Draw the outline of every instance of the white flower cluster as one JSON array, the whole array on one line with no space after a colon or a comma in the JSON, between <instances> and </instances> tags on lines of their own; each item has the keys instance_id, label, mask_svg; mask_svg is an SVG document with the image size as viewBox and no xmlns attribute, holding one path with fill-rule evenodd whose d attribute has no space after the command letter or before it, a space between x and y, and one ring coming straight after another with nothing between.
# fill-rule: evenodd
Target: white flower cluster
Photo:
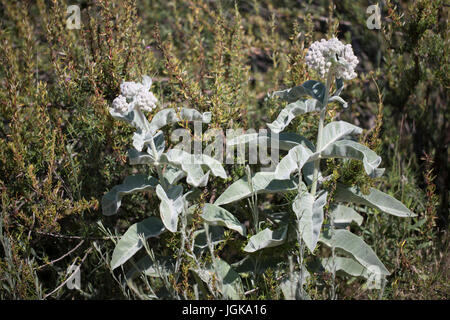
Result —
<instances>
[{"instance_id":1,"label":"white flower cluster","mask_svg":"<svg viewBox=\"0 0 450 320\"><path fill-rule=\"evenodd\" d=\"M352 46L349 44L345 45L335 37L329 40L322 39L321 41L317 41L312 44L308 50L306 57L306 63L308 67L318 72L322 78L326 77L331 67L333 67L336 78L342 78L346 80L351 80L357 76L355 70L354 70L359 61L353 52Z\"/></svg>"},{"instance_id":2,"label":"white flower cluster","mask_svg":"<svg viewBox=\"0 0 450 320\"><path fill-rule=\"evenodd\" d=\"M144 76L142 83L130 82L123 82L120 86L121 95L113 100L112 105L113 110L117 113L126 114L135 108L139 108L140 110L150 112L155 108L157 100L153 93L149 91L152 83L151 79L147 76Z\"/></svg>"}]
</instances>

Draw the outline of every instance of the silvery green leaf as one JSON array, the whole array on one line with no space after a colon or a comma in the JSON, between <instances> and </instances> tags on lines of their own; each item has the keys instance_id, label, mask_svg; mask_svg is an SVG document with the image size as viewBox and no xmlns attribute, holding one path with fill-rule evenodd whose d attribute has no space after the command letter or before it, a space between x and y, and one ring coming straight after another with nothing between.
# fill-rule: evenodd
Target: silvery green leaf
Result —
<instances>
[{"instance_id":1,"label":"silvery green leaf","mask_svg":"<svg viewBox=\"0 0 450 320\"><path fill-rule=\"evenodd\" d=\"M112 117L118 120L124 121L130 124L134 127L138 129L138 132L143 132L147 131L149 124L148 120L142 112L134 109L132 109L126 114L119 113L115 112L113 108L109 108L109 111Z\"/></svg>"},{"instance_id":2,"label":"silvery green leaf","mask_svg":"<svg viewBox=\"0 0 450 320\"><path fill-rule=\"evenodd\" d=\"M255 235L250 238L249 241L243 251L251 253L265 248L273 247L281 245L285 242L287 233L287 225L286 227L282 227L274 231L267 228L259 232Z\"/></svg>"},{"instance_id":3,"label":"silvery green leaf","mask_svg":"<svg viewBox=\"0 0 450 320\"><path fill-rule=\"evenodd\" d=\"M256 133L244 134L231 139L227 139L227 146L232 146L246 144L254 144L258 145L262 144L272 149L276 146L271 144L272 138L276 144L279 150L288 151L294 147L300 144L312 150L316 149L315 148L313 143L303 136L296 133L290 132L282 132L273 136L270 132L268 134Z\"/></svg>"},{"instance_id":4,"label":"silvery green leaf","mask_svg":"<svg viewBox=\"0 0 450 320\"><path fill-rule=\"evenodd\" d=\"M152 140L154 141L155 145L158 155L161 155L165 148L165 143L164 136L163 132L159 132L155 135L154 136L147 132L146 131L142 132L138 131L140 132L135 132L133 136L133 147L138 151L142 151L146 145L150 144ZM148 153L149 153L152 158L153 158L153 150L149 149Z\"/></svg>"},{"instance_id":5,"label":"silvery green leaf","mask_svg":"<svg viewBox=\"0 0 450 320\"><path fill-rule=\"evenodd\" d=\"M370 177L380 177L384 172L384 168L377 168L380 164L382 159L373 151L367 147L354 141L350 140L341 140L333 143L326 148L322 150L321 157L326 158L345 158L354 159L362 161L366 172Z\"/></svg>"},{"instance_id":6,"label":"silvery green leaf","mask_svg":"<svg viewBox=\"0 0 450 320\"><path fill-rule=\"evenodd\" d=\"M187 175L186 182L191 185L195 187L205 187L207 184L209 177L210 171L207 171L205 175L200 165L188 164L183 165L183 169Z\"/></svg>"},{"instance_id":7,"label":"silvery green leaf","mask_svg":"<svg viewBox=\"0 0 450 320\"><path fill-rule=\"evenodd\" d=\"M209 168L214 176L216 176L226 179L227 175L221 163L215 159L204 154L198 155L192 155L180 149L172 149L161 155L160 160L161 163L167 163L182 169L187 175L187 183L188 183L196 187L201 186L205 186L208 180L209 175L209 171L205 174L203 171L202 167Z\"/></svg>"},{"instance_id":8,"label":"silvery green leaf","mask_svg":"<svg viewBox=\"0 0 450 320\"><path fill-rule=\"evenodd\" d=\"M302 145L307 148L311 150L315 150L315 147L313 143L309 140L303 136L296 133L290 132L281 132L279 135L279 149L281 150L288 151L292 149L294 147L298 145Z\"/></svg>"},{"instance_id":9,"label":"silvery green leaf","mask_svg":"<svg viewBox=\"0 0 450 320\"><path fill-rule=\"evenodd\" d=\"M217 177L221 177L222 179L226 179L227 177L226 171L224 169L221 163L217 160L211 157L204 154L200 154L202 155L192 155L192 157L196 162L201 164L202 166L203 167L209 169L213 175Z\"/></svg>"},{"instance_id":10,"label":"silvery green leaf","mask_svg":"<svg viewBox=\"0 0 450 320\"><path fill-rule=\"evenodd\" d=\"M331 232L327 230L323 232L319 240L327 246L341 249L350 254L362 265L366 268L375 269L379 270L380 274L389 275L390 273L376 255L372 248L365 243L361 238L355 235L349 231L345 229L337 229L333 231L333 235L331 238Z\"/></svg>"},{"instance_id":11,"label":"silvery green leaf","mask_svg":"<svg viewBox=\"0 0 450 320\"><path fill-rule=\"evenodd\" d=\"M227 145L232 146L242 144L250 144L255 143L258 145L263 144L269 148L274 149L277 144L279 150L288 151L297 146L302 145L307 148L311 150L315 150L314 144L306 138L296 133L288 132L282 132L278 134L277 133L278 139L277 143L271 144L271 139L275 139L269 131L269 134L260 134L256 133L246 134L227 140ZM307 162L303 167L303 174L306 181L309 185L312 183L314 167L314 164L311 162ZM320 171L319 173L319 181L322 177Z\"/></svg>"},{"instance_id":12,"label":"silvery green leaf","mask_svg":"<svg viewBox=\"0 0 450 320\"><path fill-rule=\"evenodd\" d=\"M128 151L128 155L129 161L131 165L153 164L155 163L154 158L153 156L146 152L141 152L135 149L129 149Z\"/></svg>"},{"instance_id":13,"label":"silvery green leaf","mask_svg":"<svg viewBox=\"0 0 450 320\"><path fill-rule=\"evenodd\" d=\"M325 90L325 86L320 82L313 80L309 80L302 84L302 85L287 89L286 90L276 91L272 93L272 96L277 96L284 100L288 101L290 103L294 102L306 95L308 95L321 102L323 101Z\"/></svg>"},{"instance_id":14,"label":"silvery green leaf","mask_svg":"<svg viewBox=\"0 0 450 320\"><path fill-rule=\"evenodd\" d=\"M327 192L323 192L316 198L306 191L296 197L293 203L293 210L296 214L298 221L298 228L303 240L312 254L316 248L324 218L323 207L325 206L327 197Z\"/></svg>"},{"instance_id":15,"label":"silvery green leaf","mask_svg":"<svg viewBox=\"0 0 450 320\"><path fill-rule=\"evenodd\" d=\"M335 200L341 202L349 202L362 205L366 205L370 207L374 208L386 213L401 217L413 217L418 216L412 212L404 205L399 201L385 193L371 187L368 195L363 194L358 187L351 187L340 184L338 184L336 189Z\"/></svg>"},{"instance_id":16,"label":"silvery green leaf","mask_svg":"<svg viewBox=\"0 0 450 320\"><path fill-rule=\"evenodd\" d=\"M302 266L302 275L300 275L300 272L293 272L292 277L288 277L281 281L280 287L286 300L310 300L310 298L302 288L306 283L307 279L311 276L304 266Z\"/></svg>"},{"instance_id":17,"label":"silvery green leaf","mask_svg":"<svg viewBox=\"0 0 450 320\"><path fill-rule=\"evenodd\" d=\"M212 245L214 246L224 241L224 228L221 226L211 226L207 229L209 229L209 233ZM194 239L195 239L194 243L194 247L197 249L204 249L208 248L208 246L205 229L199 229L201 230L196 230L193 235Z\"/></svg>"},{"instance_id":18,"label":"silvery green leaf","mask_svg":"<svg viewBox=\"0 0 450 320\"><path fill-rule=\"evenodd\" d=\"M301 98L306 95L309 95L308 91L302 86L300 85L301 86L297 86L287 89L273 92L270 96L276 96L288 102L289 103L295 102Z\"/></svg>"},{"instance_id":19,"label":"silvery green leaf","mask_svg":"<svg viewBox=\"0 0 450 320\"><path fill-rule=\"evenodd\" d=\"M221 285L217 288L222 294L225 299L230 299L237 300L242 298L244 292L242 282L240 277L238 273L226 262L223 259L217 258L215 260L215 264L212 264L205 269L191 269L197 274L200 279L206 283L209 283L212 287L213 275L215 275L220 281ZM215 287L217 287L217 279L216 281Z\"/></svg>"},{"instance_id":20,"label":"silvery green leaf","mask_svg":"<svg viewBox=\"0 0 450 320\"><path fill-rule=\"evenodd\" d=\"M141 82L144 87L147 90L145 91L149 91L151 87L152 83L152 78L147 75L143 75L142 78L142 82Z\"/></svg>"},{"instance_id":21,"label":"silvery green leaf","mask_svg":"<svg viewBox=\"0 0 450 320\"><path fill-rule=\"evenodd\" d=\"M344 87L344 82L342 78L336 78L335 82L336 86L336 90L333 94L332 96L339 96L342 91Z\"/></svg>"},{"instance_id":22,"label":"silvery green leaf","mask_svg":"<svg viewBox=\"0 0 450 320\"><path fill-rule=\"evenodd\" d=\"M349 207L342 205L335 205L330 209L330 213L333 218L334 224L336 225L340 225L345 226L351 223L352 221L359 225L361 225L363 221L363 217L359 214L353 209Z\"/></svg>"},{"instance_id":23,"label":"silvery green leaf","mask_svg":"<svg viewBox=\"0 0 450 320\"><path fill-rule=\"evenodd\" d=\"M248 197L254 194L284 192L292 190L297 187L294 180L277 180L279 179L274 172L258 172L252 176L253 193L250 189L249 182L246 176L236 181L228 187L214 203L216 205L222 205L234 202Z\"/></svg>"},{"instance_id":24,"label":"silvery green leaf","mask_svg":"<svg viewBox=\"0 0 450 320\"><path fill-rule=\"evenodd\" d=\"M160 235L164 230L164 226L158 218L150 217L142 221L134 224L125 232L125 233L120 239L117 244L113 252L111 263L111 269L115 269L124 263L134 255L137 251L143 247L143 244L139 236L142 233L146 240L151 237L156 237Z\"/></svg>"},{"instance_id":25,"label":"silvery green leaf","mask_svg":"<svg viewBox=\"0 0 450 320\"><path fill-rule=\"evenodd\" d=\"M353 258L341 257L335 257L333 258L326 258L322 259L321 263L325 270L331 273L334 269L336 273L343 272L351 276L358 277L362 277L368 279L371 273L366 268ZM370 268L373 269L375 268Z\"/></svg>"},{"instance_id":26,"label":"silvery green leaf","mask_svg":"<svg viewBox=\"0 0 450 320\"><path fill-rule=\"evenodd\" d=\"M154 135L158 130L167 125L172 123L176 123L182 121L201 121L204 123L209 123L211 119L211 113L209 112L201 113L194 109L182 108L179 110L169 108L160 111L155 115L150 123L149 128L149 132Z\"/></svg>"},{"instance_id":27,"label":"silvery green leaf","mask_svg":"<svg viewBox=\"0 0 450 320\"><path fill-rule=\"evenodd\" d=\"M159 278L162 276L168 276L173 273L174 265L172 261L168 258L157 258L155 263L147 254L141 258L134 264L132 264L131 268L127 272L125 276L125 281L133 279L137 276L141 274L145 274L146 276Z\"/></svg>"},{"instance_id":28,"label":"silvery green leaf","mask_svg":"<svg viewBox=\"0 0 450 320\"><path fill-rule=\"evenodd\" d=\"M342 104L343 108L347 108L348 107L348 103L345 100L338 96L334 96L328 99L329 102L337 102L341 104Z\"/></svg>"},{"instance_id":29,"label":"silvery green leaf","mask_svg":"<svg viewBox=\"0 0 450 320\"><path fill-rule=\"evenodd\" d=\"M326 88L324 84L318 81L314 80L309 80L302 84L302 87L307 91L310 96L321 102L324 100L325 92Z\"/></svg>"},{"instance_id":30,"label":"silvery green leaf","mask_svg":"<svg viewBox=\"0 0 450 320\"><path fill-rule=\"evenodd\" d=\"M170 185L175 184L180 180L185 177L186 177L186 173L183 171L177 168L167 165L163 173L163 177L164 177Z\"/></svg>"},{"instance_id":31,"label":"silvery green leaf","mask_svg":"<svg viewBox=\"0 0 450 320\"><path fill-rule=\"evenodd\" d=\"M172 232L176 232L178 223L178 217L181 212L183 208L184 203L182 195L183 191L183 186L172 186L166 193L164 189L159 184L156 188L156 193L159 199L161 200L160 205L160 213L162 221L167 229Z\"/></svg>"},{"instance_id":32,"label":"silvery green leaf","mask_svg":"<svg viewBox=\"0 0 450 320\"><path fill-rule=\"evenodd\" d=\"M133 134L132 143L134 148L138 151L142 151L145 145L149 143L153 137L150 133L143 131L145 132L136 132Z\"/></svg>"},{"instance_id":33,"label":"silvery green leaf","mask_svg":"<svg viewBox=\"0 0 450 320\"><path fill-rule=\"evenodd\" d=\"M106 194L102 198L102 208L103 214L108 216L116 214L121 204L121 200L123 196L129 194L141 191L145 191L154 189L158 185L158 180L153 177L147 175L141 174L137 174L126 177L123 183L114 187Z\"/></svg>"},{"instance_id":34,"label":"silvery green leaf","mask_svg":"<svg viewBox=\"0 0 450 320\"><path fill-rule=\"evenodd\" d=\"M196 187L206 186L209 176L209 171L205 174L200 164L192 164L189 158L176 157L172 157L173 154L169 153L163 153L160 158L160 163L164 163L169 164L175 167L181 169L185 173L187 177L186 182L191 185Z\"/></svg>"},{"instance_id":35,"label":"silvery green leaf","mask_svg":"<svg viewBox=\"0 0 450 320\"><path fill-rule=\"evenodd\" d=\"M314 163L312 162L308 162L303 166L302 171L302 173L305 180L308 185L311 185L313 181L314 167ZM318 181L322 181L323 177L321 172L319 170L318 177Z\"/></svg>"},{"instance_id":36,"label":"silvery green leaf","mask_svg":"<svg viewBox=\"0 0 450 320\"><path fill-rule=\"evenodd\" d=\"M217 277L221 280L222 286L222 293L225 298L234 300L241 299L244 293L243 286L241 279L238 273L226 262L222 259L216 257L216 271Z\"/></svg>"},{"instance_id":37,"label":"silvery green leaf","mask_svg":"<svg viewBox=\"0 0 450 320\"><path fill-rule=\"evenodd\" d=\"M362 133L362 129L356 126L344 121L334 121L336 122L331 122L326 125L323 130L323 135L322 139L321 150L316 150L316 154L324 150L337 141L349 135L354 135Z\"/></svg>"},{"instance_id":38,"label":"silvery green leaf","mask_svg":"<svg viewBox=\"0 0 450 320\"><path fill-rule=\"evenodd\" d=\"M267 125L273 133L278 133L284 130L296 116L302 114L320 110L321 106L320 102L314 99L303 99L289 104L281 111L276 120Z\"/></svg>"},{"instance_id":39,"label":"silvery green leaf","mask_svg":"<svg viewBox=\"0 0 450 320\"><path fill-rule=\"evenodd\" d=\"M213 204L205 204L203 209L203 213L201 216L208 224L212 225L216 225L223 226L236 231L243 236L247 235L246 234L246 227L242 224L239 221L235 216L226 210L220 207Z\"/></svg>"},{"instance_id":40,"label":"silvery green leaf","mask_svg":"<svg viewBox=\"0 0 450 320\"><path fill-rule=\"evenodd\" d=\"M309 160L313 153L312 151L302 145L298 145L290 150L286 156L279 162L275 170L275 174L278 178L282 180L289 179L291 174L296 171L301 170L305 163Z\"/></svg>"},{"instance_id":41,"label":"silvery green leaf","mask_svg":"<svg viewBox=\"0 0 450 320\"><path fill-rule=\"evenodd\" d=\"M165 149L165 143L164 134L163 132L160 132L156 133L153 139L159 157L164 151Z\"/></svg>"},{"instance_id":42,"label":"silvery green leaf","mask_svg":"<svg viewBox=\"0 0 450 320\"><path fill-rule=\"evenodd\" d=\"M284 264L286 263L284 257L264 256L259 257L252 255L247 255L241 260L236 262L231 265L235 271L239 273L241 277L247 277L252 274L253 276L263 274L269 267L273 270L282 270Z\"/></svg>"}]
</instances>

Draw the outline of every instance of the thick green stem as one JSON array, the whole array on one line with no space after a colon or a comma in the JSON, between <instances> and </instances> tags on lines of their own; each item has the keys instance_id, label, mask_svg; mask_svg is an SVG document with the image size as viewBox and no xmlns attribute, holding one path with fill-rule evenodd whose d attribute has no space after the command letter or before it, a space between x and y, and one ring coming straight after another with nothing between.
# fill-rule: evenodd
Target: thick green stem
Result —
<instances>
[{"instance_id":1,"label":"thick green stem","mask_svg":"<svg viewBox=\"0 0 450 320\"><path fill-rule=\"evenodd\" d=\"M331 249L332 249L332 275L331 294L331 300L336 300L336 283L335 279L336 275L335 254L335 249L334 244ZM332 239L334 236L334 232L335 228L334 223L334 218L332 213L330 213L330 225L331 235Z\"/></svg>"},{"instance_id":2,"label":"thick green stem","mask_svg":"<svg viewBox=\"0 0 450 320\"><path fill-rule=\"evenodd\" d=\"M153 137L150 142L151 150L152 148L153 155L155 159L155 163L159 179L164 189L166 189L166 184L163 175L161 165L159 162L159 156L154 142Z\"/></svg>"},{"instance_id":3,"label":"thick green stem","mask_svg":"<svg viewBox=\"0 0 450 320\"><path fill-rule=\"evenodd\" d=\"M153 156L155 160L155 164L157 171L159 180L165 190L167 190L167 185L164 179L162 171L161 165L159 162L159 157L154 141L153 136L150 142L150 146L152 150ZM136 114L143 119L143 123L144 123L148 132L150 132L150 128L147 119L140 109L136 110Z\"/></svg>"},{"instance_id":4,"label":"thick green stem","mask_svg":"<svg viewBox=\"0 0 450 320\"><path fill-rule=\"evenodd\" d=\"M331 69L327 77L325 94L324 95L324 99L322 103L322 109L320 115L319 123L317 140L316 151L321 150L322 146L324 121L326 114L327 107L329 96L329 92L332 82L333 76L333 72ZM314 161L313 181L311 189L311 193L314 197L317 191L318 175L320 167L320 157Z\"/></svg>"}]
</instances>

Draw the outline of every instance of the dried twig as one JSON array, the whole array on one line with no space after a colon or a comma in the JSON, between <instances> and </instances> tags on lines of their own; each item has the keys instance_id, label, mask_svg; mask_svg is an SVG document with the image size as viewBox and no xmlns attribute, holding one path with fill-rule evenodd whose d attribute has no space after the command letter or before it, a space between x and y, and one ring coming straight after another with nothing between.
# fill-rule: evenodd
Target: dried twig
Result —
<instances>
[{"instance_id":1,"label":"dried twig","mask_svg":"<svg viewBox=\"0 0 450 320\"><path fill-rule=\"evenodd\" d=\"M61 260L72 253L73 252L83 244L85 240L81 240L75 247L60 257L54 260L47 263L36 268L35 269L35 270L39 270L45 267L53 264Z\"/></svg>"},{"instance_id":2,"label":"dried twig","mask_svg":"<svg viewBox=\"0 0 450 320\"><path fill-rule=\"evenodd\" d=\"M72 279L72 278L70 275L67 279L56 288L52 291L44 296L43 299L44 300L48 297L56 292L64 286L68 281ZM86 252L79 265L77 268L79 269L83 263L86 259L88 255L92 250L92 247L90 247Z\"/></svg>"}]
</instances>

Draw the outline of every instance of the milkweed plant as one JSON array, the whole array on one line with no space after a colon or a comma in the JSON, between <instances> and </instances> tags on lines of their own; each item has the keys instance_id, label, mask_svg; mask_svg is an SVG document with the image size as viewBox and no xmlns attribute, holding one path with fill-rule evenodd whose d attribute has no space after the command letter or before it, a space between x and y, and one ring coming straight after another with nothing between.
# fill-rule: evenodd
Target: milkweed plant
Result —
<instances>
[{"instance_id":1,"label":"milkweed plant","mask_svg":"<svg viewBox=\"0 0 450 320\"><path fill-rule=\"evenodd\" d=\"M335 38L313 42L306 55L306 65L326 82L309 80L298 86L269 94L287 102L274 121L266 125L270 130L268 136L257 133L243 134L226 141L227 145L258 145L276 139L270 146L286 153L271 171L252 172L248 165L245 176L231 183L212 203L198 202L199 196L212 178L228 179L227 173L219 159L203 154L192 154L180 148L167 149L162 128L170 124L193 122L210 123L212 113L185 108L168 108L157 111L149 122L145 114L155 110L158 100L150 90L152 82L148 76L144 76L141 83L123 82L120 87L121 94L112 103L110 114L116 119L126 122L135 128L132 140L133 149L128 151L129 164L149 166L149 171L129 176L119 185L112 188L102 199L103 214L109 216L118 213L123 196L140 191L153 191L159 199L159 213L129 227L116 244L110 263L112 269L128 267L125 279L130 280L140 273L160 278L173 298L181 298L179 292L170 287L179 280L180 268L184 255L194 262L191 268L195 298L207 298L242 299L255 289L255 276L267 261L261 258L260 252L292 242L297 248L295 262L291 257L282 264L286 268L277 271L277 284L286 299L310 299L305 285L311 273L319 269L331 272L333 281L330 297L336 299L335 276L340 273L367 279L369 284L381 289L390 273L371 248L362 238L349 231L350 224L362 225L363 217L357 212L367 206L398 217L412 217L416 215L398 200L376 189L362 190L358 187L337 182L331 195L327 183L333 176L324 176L321 171L321 161L336 158L362 161L366 175L375 178L382 176L384 169L379 167L381 159L376 153L355 139L364 130L343 120L326 123L327 107L331 102L337 102L347 109L347 104L340 95L344 87L344 82L355 78L358 61L350 44L345 45ZM246 243L239 254L245 258L231 265L214 253L224 236L218 229L228 229L244 238ZM181 235L177 258L156 257L146 239L159 237L164 231ZM283 132L297 116L314 112L319 113L317 138L313 143L297 132ZM291 194L290 212L259 212L258 195L272 193ZM233 206L245 200L249 203L251 226L242 223L233 212ZM201 210L201 228L192 233L187 232L195 210ZM136 262L132 257L143 247L148 254ZM306 253L313 256L320 262L314 265L305 263ZM317 250L318 242L330 250ZM160 298L155 292L149 298ZM210 260L201 258L210 253ZM169 280L169 275L175 277L175 282ZM327 257L317 257L328 252Z\"/></svg>"}]
</instances>

